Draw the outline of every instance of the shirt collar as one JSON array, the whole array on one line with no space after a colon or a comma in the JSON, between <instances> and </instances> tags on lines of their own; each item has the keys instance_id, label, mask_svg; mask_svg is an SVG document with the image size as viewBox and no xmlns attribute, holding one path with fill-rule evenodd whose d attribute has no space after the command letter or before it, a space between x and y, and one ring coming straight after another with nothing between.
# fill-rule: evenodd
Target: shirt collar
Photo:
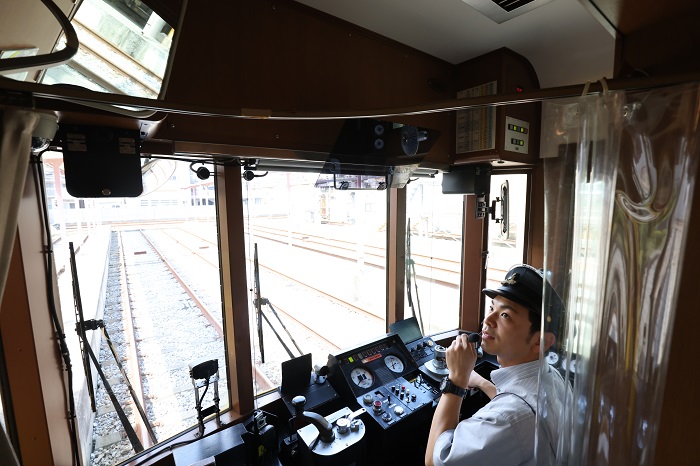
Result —
<instances>
[{"instance_id":1,"label":"shirt collar","mask_svg":"<svg viewBox=\"0 0 700 466\"><path fill-rule=\"evenodd\" d=\"M540 365L540 360L536 360L530 362L497 369L491 372L490 377L499 392L505 390L518 383L518 381L532 377L537 378Z\"/></svg>"}]
</instances>

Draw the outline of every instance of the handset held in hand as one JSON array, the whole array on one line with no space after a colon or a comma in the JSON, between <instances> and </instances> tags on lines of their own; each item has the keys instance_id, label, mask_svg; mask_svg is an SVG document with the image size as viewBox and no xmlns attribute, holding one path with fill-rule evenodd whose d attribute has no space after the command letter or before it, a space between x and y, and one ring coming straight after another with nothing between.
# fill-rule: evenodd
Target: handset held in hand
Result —
<instances>
[{"instance_id":1,"label":"handset held in hand","mask_svg":"<svg viewBox=\"0 0 700 466\"><path fill-rule=\"evenodd\" d=\"M477 343L477 347L480 344L482 339L480 334L478 333L473 333L468 336L468 341Z\"/></svg>"}]
</instances>

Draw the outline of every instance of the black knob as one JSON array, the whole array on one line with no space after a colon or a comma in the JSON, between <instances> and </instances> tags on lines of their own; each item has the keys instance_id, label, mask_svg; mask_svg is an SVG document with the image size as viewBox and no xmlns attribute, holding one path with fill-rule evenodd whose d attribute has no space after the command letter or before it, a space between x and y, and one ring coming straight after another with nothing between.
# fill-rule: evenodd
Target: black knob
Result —
<instances>
[{"instance_id":1,"label":"black knob","mask_svg":"<svg viewBox=\"0 0 700 466\"><path fill-rule=\"evenodd\" d=\"M298 417L303 412L306 401L306 397L300 395L296 396L292 399L291 403L295 410L295 413Z\"/></svg>"}]
</instances>

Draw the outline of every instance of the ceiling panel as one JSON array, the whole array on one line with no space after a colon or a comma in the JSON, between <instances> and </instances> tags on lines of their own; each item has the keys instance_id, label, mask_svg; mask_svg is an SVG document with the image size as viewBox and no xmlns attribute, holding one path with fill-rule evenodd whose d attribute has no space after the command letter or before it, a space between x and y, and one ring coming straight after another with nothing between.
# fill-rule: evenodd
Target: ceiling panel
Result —
<instances>
[{"instance_id":1,"label":"ceiling panel","mask_svg":"<svg viewBox=\"0 0 700 466\"><path fill-rule=\"evenodd\" d=\"M460 0L298 0L299 2L370 30L452 63L456 64L502 47L507 47L529 59L537 71L542 87L569 85L612 76L615 40L578 0L555 0L531 11L500 24L493 21Z\"/></svg>"}]
</instances>

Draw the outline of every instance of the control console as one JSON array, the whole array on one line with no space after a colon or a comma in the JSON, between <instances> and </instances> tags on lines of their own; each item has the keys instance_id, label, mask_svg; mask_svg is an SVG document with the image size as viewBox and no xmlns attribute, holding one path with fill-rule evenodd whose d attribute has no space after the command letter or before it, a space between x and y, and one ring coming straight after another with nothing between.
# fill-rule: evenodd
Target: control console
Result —
<instances>
[{"instance_id":1,"label":"control console","mask_svg":"<svg viewBox=\"0 0 700 466\"><path fill-rule=\"evenodd\" d=\"M427 406L432 406L435 399L439 397L440 391L423 381L420 375L408 380L400 376L394 381L358 397L358 401L377 422L382 428L387 429L410 414Z\"/></svg>"},{"instance_id":2,"label":"control console","mask_svg":"<svg viewBox=\"0 0 700 466\"><path fill-rule=\"evenodd\" d=\"M421 338L406 345L411 355L419 367L428 361L434 358L434 350L437 345L430 335Z\"/></svg>"},{"instance_id":3,"label":"control console","mask_svg":"<svg viewBox=\"0 0 700 466\"><path fill-rule=\"evenodd\" d=\"M434 400L439 396L439 392L426 382L418 370L418 366L413 355L422 350L429 351L430 344L418 346L415 342L411 344L413 354L406 346L398 335L390 334L348 350L329 355L330 381L338 392L349 399L354 399L357 404L366 409L369 415L384 429L390 428L415 413L432 407Z\"/></svg>"}]
</instances>

